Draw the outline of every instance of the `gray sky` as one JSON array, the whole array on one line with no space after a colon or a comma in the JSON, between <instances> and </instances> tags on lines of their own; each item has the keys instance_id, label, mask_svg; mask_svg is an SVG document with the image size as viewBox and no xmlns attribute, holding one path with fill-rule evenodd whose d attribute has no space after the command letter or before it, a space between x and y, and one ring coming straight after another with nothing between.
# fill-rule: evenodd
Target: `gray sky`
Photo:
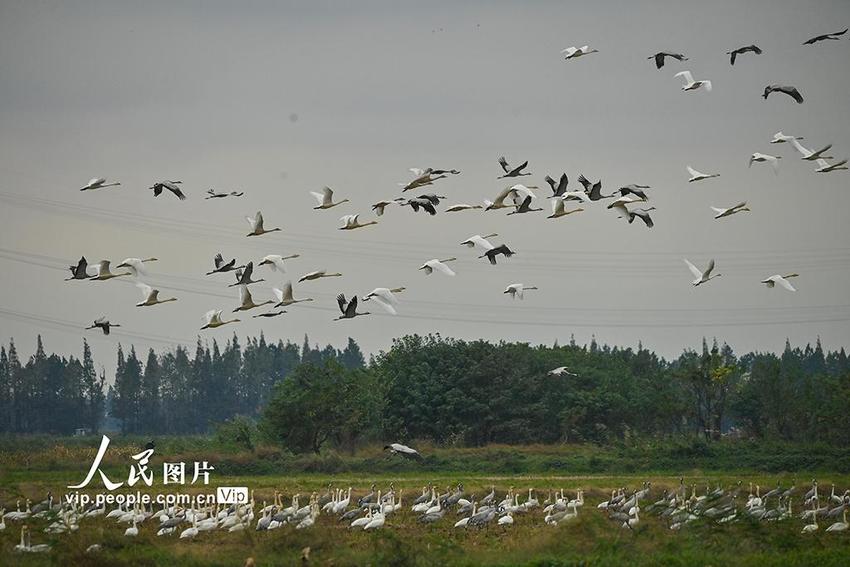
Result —
<instances>
[{"instance_id":1,"label":"gray sky","mask_svg":"<svg viewBox=\"0 0 850 567\"><path fill-rule=\"evenodd\" d=\"M737 350L780 350L787 336L796 344L821 338L827 348L845 346L850 338L848 172L819 175L788 146L768 144L776 130L803 136L808 147L834 143L833 156L850 157L848 39L801 47L810 36L843 29L850 21L850 4L841 1L802 5L798 2L654 2L522 3L492 2L366 3L198 2L2 2L0 6L0 281L2 340L14 335L23 354L30 355L38 331L51 351L79 354L83 326L103 313L122 325L110 338L87 332L98 362L112 367L116 342L133 343L139 350L195 340L205 310L237 306L230 276L205 277L216 251L247 261L271 253L302 255L289 264L291 278L322 267L345 276L296 286L296 295L317 298L272 320L254 319L202 335L223 340L233 333L291 339L341 345L351 335L370 353L389 347L392 338L407 333L551 343L596 338L609 344L634 345L639 341L669 357L698 344L704 334L727 340ZM629 225L599 203L565 219L547 220L544 213L504 217L504 211L426 215L390 208L377 226L348 233L337 230L340 215L357 212L369 220L371 203L396 196L411 167L459 168L463 173L431 187L452 202L479 203L504 187L496 159L503 153L512 164L528 160L533 176L522 179L549 194L542 177L567 171L573 189L579 173L603 181L605 192L631 182L650 184L656 226ZM149 281L180 301L152 308L137 309L138 290L124 282L63 282L61 268L84 255L89 259L157 256ZM399 313L333 323L336 293L364 293L378 286L407 286ZM519 253L494 268L458 242L491 231ZM702 266L713 256L723 277L694 290L683 256ZM352 202L328 211L313 211L310 192L327 185ZM283 232L248 240L245 216L259 210ZM714 92L683 93L674 72L685 69L714 82ZM180 179L189 199L181 203L168 194L154 199L147 187L163 178ZM416 271L424 260L457 256L455 279ZM801 106L781 94L762 100L762 87L773 82L798 86L807 101ZM758 284L766 275L799 271L796 294ZM684 52L691 60L657 69L646 57L662 49ZM746 199L754 211L715 222L708 206L729 206ZM784 156L778 177L766 166L746 166L755 150ZM97 175L121 180L121 188L80 194L78 188ZM541 287L515 303L500 292L513 281ZM565 62L559 50L588 43L601 53ZM203 201L209 187L247 192L242 199ZM732 68L724 52L754 42L765 54L744 54ZM686 164L722 177L688 185ZM279 285L285 278L261 268L257 276ZM252 286L256 300L270 296L270 287Z\"/></svg>"}]
</instances>

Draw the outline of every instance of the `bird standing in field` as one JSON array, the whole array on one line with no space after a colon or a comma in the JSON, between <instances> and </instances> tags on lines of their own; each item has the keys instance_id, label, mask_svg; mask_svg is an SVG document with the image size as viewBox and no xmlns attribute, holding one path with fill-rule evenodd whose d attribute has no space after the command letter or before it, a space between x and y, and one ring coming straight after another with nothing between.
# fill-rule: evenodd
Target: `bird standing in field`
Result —
<instances>
[{"instance_id":1,"label":"bird standing in field","mask_svg":"<svg viewBox=\"0 0 850 567\"><path fill-rule=\"evenodd\" d=\"M777 284L789 291L795 292L796 290L788 280L800 275L796 273L791 273L783 276L778 274L773 275L761 281L767 287L772 289Z\"/></svg>"},{"instance_id":2,"label":"bird standing in field","mask_svg":"<svg viewBox=\"0 0 850 567\"><path fill-rule=\"evenodd\" d=\"M710 275L716 265L714 259L710 260L705 271L701 271L693 264L685 258L684 261L695 278L691 284L696 287L722 275L720 274Z\"/></svg>"},{"instance_id":3,"label":"bird standing in field","mask_svg":"<svg viewBox=\"0 0 850 567\"><path fill-rule=\"evenodd\" d=\"M681 62L689 60L684 55L679 53L665 52L659 52L647 58L647 59L652 60L654 59L655 63L657 69L661 69L665 63L665 58L671 58Z\"/></svg>"},{"instance_id":4,"label":"bird standing in field","mask_svg":"<svg viewBox=\"0 0 850 567\"><path fill-rule=\"evenodd\" d=\"M79 190L82 191L93 190L108 187L122 185L118 182L107 183L107 178L93 178L83 187Z\"/></svg>"},{"instance_id":5,"label":"bird standing in field","mask_svg":"<svg viewBox=\"0 0 850 567\"><path fill-rule=\"evenodd\" d=\"M120 327L120 324L113 324L105 317L100 317L94 321L92 325L86 328L86 330L94 329L96 328L101 329L104 335L109 336L111 327Z\"/></svg>"},{"instance_id":6,"label":"bird standing in field","mask_svg":"<svg viewBox=\"0 0 850 567\"><path fill-rule=\"evenodd\" d=\"M839 40L841 36L847 33L848 29L846 27L844 31L838 32L825 34L816 36L802 43L802 45L812 45L819 42L829 40Z\"/></svg>"},{"instance_id":7,"label":"bird standing in field","mask_svg":"<svg viewBox=\"0 0 850 567\"><path fill-rule=\"evenodd\" d=\"M765 87L762 95L765 100L774 92L785 94L795 100L798 104L802 104L804 100L798 89L795 87L776 84L772 84Z\"/></svg>"},{"instance_id":8,"label":"bird standing in field","mask_svg":"<svg viewBox=\"0 0 850 567\"><path fill-rule=\"evenodd\" d=\"M342 315L333 320L353 319L358 316L369 315L371 312L365 312L359 313L356 311L358 303L358 299L356 294L352 297L350 301L347 301L343 293L337 296L337 302Z\"/></svg>"},{"instance_id":9,"label":"bird standing in field","mask_svg":"<svg viewBox=\"0 0 850 567\"><path fill-rule=\"evenodd\" d=\"M529 172L523 173L523 170L529 165L527 160L518 166L516 167L511 167L504 156L502 156L497 160L504 172L504 175L499 176L498 179L532 175Z\"/></svg>"},{"instance_id":10,"label":"bird standing in field","mask_svg":"<svg viewBox=\"0 0 850 567\"><path fill-rule=\"evenodd\" d=\"M744 46L728 52L725 54L730 55L730 64L734 66L737 56L746 53L751 52L758 55L762 54L762 50L756 45L752 44L753 45Z\"/></svg>"},{"instance_id":11,"label":"bird standing in field","mask_svg":"<svg viewBox=\"0 0 850 567\"><path fill-rule=\"evenodd\" d=\"M182 200L186 199L185 195L178 186L183 181L176 181L164 180L154 184L150 188L153 192L154 197L157 197L166 189Z\"/></svg>"}]
</instances>

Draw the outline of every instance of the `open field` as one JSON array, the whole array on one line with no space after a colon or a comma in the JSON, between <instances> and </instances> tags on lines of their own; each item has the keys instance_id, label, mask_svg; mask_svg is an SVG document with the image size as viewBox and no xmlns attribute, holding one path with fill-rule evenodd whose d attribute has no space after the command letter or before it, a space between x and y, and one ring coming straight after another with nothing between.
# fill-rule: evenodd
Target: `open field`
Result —
<instances>
[{"instance_id":1,"label":"open field","mask_svg":"<svg viewBox=\"0 0 850 567\"><path fill-rule=\"evenodd\" d=\"M392 482L403 491L403 510L388 517L386 526L381 531L368 533L354 531L325 513L311 529L297 531L290 525L267 533L250 530L238 533L204 532L190 542L172 536L156 537L155 519L141 524L137 538L123 537L125 526L103 518L82 520L77 533L55 536L43 533L47 520L32 520L33 543L52 543L49 554L16 554L12 550L18 539L20 522L7 522L7 529L0 533L0 555L5 565L242 565L247 557L254 557L258 565L298 565L304 548L309 547L311 565L631 565L846 565L850 552L850 532L824 533L825 526L812 535L799 534L804 522L797 518L776 522L743 521L720 526L700 519L673 533L664 521L642 512L640 524L632 531L609 519L595 507L616 487L639 487L644 480L653 481L653 491L642 508L659 498L663 487L676 487L680 481L675 475L472 475L455 472L429 476L410 472L388 475L216 476L211 484L223 486L246 486L254 490L258 507L279 489L287 498L294 493L322 492L330 481L340 487L354 486L356 495L363 494L372 481L385 488ZM453 510L433 526L419 524L408 506L427 481L442 487L463 481L467 491L482 497L494 483L500 496L512 485L519 492L535 486L542 502L549 488L563 488L572 496L577 488L585 489L587 501L576 520L555 527L544 524L541 508L515 516L515 525L505 527L494 525L481 529L458 530L452 527L458 517ZM6 470L0 483L4 501L17 494L40 499L47 489L61 495L68 478L65 472L18 472ZM779 479L785 487L792 483L792 475L736 475L729 472L687 475L685 483L730 485L739 480L773 487ZM819 475L823 487L835 482L838 487L850 486L850 475ZM98 554L85 554L86 547L97 542L103 546Z\"/></svg>"}]
</instances>

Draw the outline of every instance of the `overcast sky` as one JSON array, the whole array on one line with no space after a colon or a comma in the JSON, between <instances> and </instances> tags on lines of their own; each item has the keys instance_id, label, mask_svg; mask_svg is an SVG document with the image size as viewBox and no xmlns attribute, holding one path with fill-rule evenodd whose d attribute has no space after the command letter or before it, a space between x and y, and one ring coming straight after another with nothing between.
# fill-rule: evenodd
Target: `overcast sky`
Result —
<instances>
[{"instance_id":1,"label":"overcast sky","mask_svg":"<svg viewBox=\"0 0 850 567\"><path fill-rule=\"evenodd\" d=\"M203 313L216 307L229 312L238 302L231 275L205 277L216 251L247 262L271 253L300 254L285 277L261 267L256 274L274 285L321 267L345 276L296 285L296 295L317 298L271 320L242 317L242 324L202 333L204 338L254 335L341 345L352 335L368 353L388 348L393 337L411 333L543 343L597 340L627 347L642 343L669 357L714 335L740 351L781 349L787 336L795 345L820 338L828 349L846 346L850 337L849 172L818 174L788 146L767 143L778 130L804 137L808 147L832 143L836 158L850 157L848 39L801 46L810 37L850 25L850 2L747 2L511 2L50 2L1 0L0 13L0 323L4 342L13 336L26 356L41 332L50 351L79 354L82 336L88 337L99 363L112 367L116 342L142 349L195 342ZM371 203L396 196L411 167L459 168L463 173L430 187L452 203L479 203L504 188L496 158L504 154L512 164L528 160L532 175L521 180L549 194L542 177L567 172L574 190L578 173L603 181L604 193L628 183L650 184L655 228L626 224L600 202L564 219L548 220L543 213L505 217L505 211L425 214L392 207L373 227L351 232L337 231L342 213L372 219ZM135 308L140 292L126 282L63 282L65 267L84 255L90 260L156 256L149 282L180 301L151 308ZM406 286L397 318L382 314L336 323L335 296L365 293L377 286ZM518 254L494 267L458 243L471 235L494 232ZM713 256L723 277L694 289L683 257L702 267ZM316 212L310 192L328 184L351 204ZM181 179L188 199L181 203L167 193L155 199L146 188L159 179ZM248 240L246 216L258 210L282 232ZM714 92L682 92L675 72L685 69L714 83ZM455 279L416 270L427 259L457 256ZM761 278L797 271L797 293L764 289ZM782 94L760 98L768 83L795 84L807 100L801 106ZM681 51L691 59L656 70L647 57L660 50ZM729 206L746 199L753 211L715 222L709 206ZM102 314L123 326L110 337L80 329ZM746 166L755 151L783 156L778 177L766 165ZM98 175L121 181L121 187L80 194L79 187ZM501 293L513 281L540 287L520 303ZM202 194L209 188L246 191L243 198L205 201ZM565 62L560 49L589 44L600 53ZM765 52L742 55L733 68L724 52L753 42ZM688 185L686 164L722 177ZM252 286L257 301L272 296L265 283Z\"/></svg>"}]
</instances>

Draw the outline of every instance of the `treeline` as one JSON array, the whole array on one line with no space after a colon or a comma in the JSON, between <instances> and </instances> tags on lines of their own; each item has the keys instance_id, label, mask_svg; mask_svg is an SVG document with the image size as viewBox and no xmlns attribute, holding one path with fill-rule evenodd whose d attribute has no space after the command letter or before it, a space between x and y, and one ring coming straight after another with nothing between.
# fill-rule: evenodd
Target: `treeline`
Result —
<instances>
[{"instance_id":1,"label":"treeline","mask_svg":"<svg viewBox=\"0 0 850 567\"><path fill-rule=\"evenodd\" d=\"M36 351L24 367L20 363L14 341L0 351L0 432L72 434L78 427L98 431L106 419L113 420L124 434L180 434L209 432L213 425L237 415L258 417L274 385L302 363L321 364L332 359L349 369L364 366L363 354L355 341L350 339L345 349L311 347L306 336L302 348L290 342L267 343L264 337L251 338L243 348L235 335L221 348L215 340L210 344L198 340L193 357L183 346L159 355L151 348L142 361L132 346L126 353L119 343L114 381L104 390L106 379L104 374L97 376L88 344L84 341L82 361L55 355L46 356L39 336Z\"/></svg>"},{"instance_id":2,"label":"treeline","mask_svg":"<svg viewBox=\"0 0 850 567\"><path fill-rule=\"evenodd\" d=\"M217 432L237 438L247 449L267 440L295 452L318 452L327 445L353 451L360 443L378 440L424 441L453 446L479 446L492 443L611 443L619 440L697 437L712 440L727 436L794 442L850 444L850 364L843 349L825 354L819 341L801 348L787 344L782 354L750 353L738 357L729 345L711 340L669 362L641 346L626 349L597 344L550 346L447 339L438 335L401 337L367 364L353 338L344 349L310 347L307 337L301 347L290 342L267 343L262 335L241 345L235 335L223 345L199 341L192 356L182 347L164 353L148 352L143 363L134 350L118 347L116 376L103 399L104 376L97 376L86 344L81 361L45 355L39 339L37 353L22 367L12 343L0 352L0 431L67 433L78 427L96 428L105 414L118 420L124 432L146 435ZM571 374L549 375L549 370L566 365Z\"/></svg>"}]
</instances>

